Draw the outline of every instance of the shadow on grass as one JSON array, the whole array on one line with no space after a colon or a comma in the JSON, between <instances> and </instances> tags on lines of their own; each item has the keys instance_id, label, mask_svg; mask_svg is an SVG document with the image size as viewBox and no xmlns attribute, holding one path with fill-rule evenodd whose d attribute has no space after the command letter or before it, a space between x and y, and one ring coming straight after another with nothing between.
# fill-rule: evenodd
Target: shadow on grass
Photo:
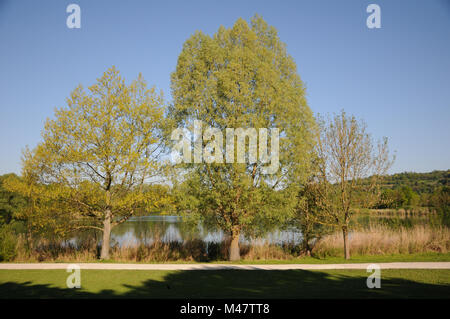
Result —
<instances>
[{"instance_id":1,"label":"shadow on grass","mask_svg":"<svg viewBox=\"0 0 450 319\"><path fill-rule=\"evenodd\" d=\"M0 284L0 298L90 298L234 298L285 298L289 299L306 298L441 298L449 299L450 295L450 285L424 283L398 278L381 278L381 289L369 289L366 285L366 276L361 274L343 275L342 273L299 270L271 271L257 270L192 270L171 272L164 276L162 281L143 278L141 285L117 284L123 292L117 292L113 290L103 290L94 293L83 289L73 289L53 287L47 284L35 284L29 281L21 283L11 282Z\"/></svg>"}]
</instances>

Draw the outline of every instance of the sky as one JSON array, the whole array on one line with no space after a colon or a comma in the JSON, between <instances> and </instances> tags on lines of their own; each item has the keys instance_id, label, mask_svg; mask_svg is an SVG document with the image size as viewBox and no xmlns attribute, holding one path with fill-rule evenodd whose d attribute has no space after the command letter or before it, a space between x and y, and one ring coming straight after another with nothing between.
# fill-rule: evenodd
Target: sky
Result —
<instances>
[{"instance_id":1,"label":"sky","mask_svg":"<svg viewBox=\"0 0 450 319\"><path fill-rule=\"evenodd\" d=\"M174 70L184 42L198 29L212 36L220 26L231 27L239 17L248 20L257 13L278 30L279 37L287 46L287 50L296 62L299 75L306 84L308 104L314 113L333 114L343 110L365 121L374 139L388 137L391 150L396 152L396 160L390 172L446 170L450 168L450 0L372 0L234 1L111 1L89 0L18 1L0 0L0 174L12 172L21 173L21 153L25 146L34 147L39 143L45 120L53 117L54 108L66 105L66 98L79 83L86 87L93 84L113 64L129 82L141 72L149 84L163 91L166 98L170 102L170 75ZM373 2L381 7L381 29L369 29L366 24L367 6ZM73 2L81 7L81 29L68 29L66 8Z\"/></svg>"}]
</instances>

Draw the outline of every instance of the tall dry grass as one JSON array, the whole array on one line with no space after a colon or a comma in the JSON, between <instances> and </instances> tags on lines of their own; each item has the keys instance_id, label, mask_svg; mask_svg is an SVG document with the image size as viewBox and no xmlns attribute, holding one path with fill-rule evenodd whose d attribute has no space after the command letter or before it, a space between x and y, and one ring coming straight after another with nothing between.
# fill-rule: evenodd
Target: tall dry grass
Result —
<instances>
[{"instance_id":1,"label":"tall dry grass","mask_svg":"<svg viewBox=\"0 0 450 319\"><path fill-rule=\"evenodd\" d=\"M445 227L432 227L428 225L420 225L409 228L404 227L392 228L380 224L354 230L350 235L350 246L351 254L358 255L408 254L415 253L438 252L445 253L450 251L450 229ZM177 241L165 242L157 239L149 243L133 243L123 246L115 246L111 248L111 259L120 262L149 262L198 261L202 262L227 260L229 244L229 239L222 242L208 242L198 239L192 239L181 242ZM76 245L69 242L59 242L42 239L34 243L32 249L27 248L27 243L23 236L18 237L15 258L9 261L24 262L92 262L99 259L100 246L93 240ZM285 260L303 256L302 245L286 244L280 245L251 241L240 244L241 256L242 260ZM343 256L343 241L341 232L323 237L315 246L312 253L318 257L336 257Z\"/></svg>"},{"instance_id":2,"label":"tall dry grass","mask_svg":"<svg viewBox=\"0 0 450 319\"><path fill-rule=\"evenodd\" d=\"M40 239L34 242L32 248L29 247L29 244L22 234L17 237L16 251L15 258L10 261L21 262L92 262L98 260L99 251L99 247L92 242L88 242L84 243L80 246L76 246L72 244L59 241L53 241L46 239Z\"/></svg>"},{"instance_id":3,"label":"tall dry grass","mask_svg":"<svg viewBox=\"0 0 450 319\"><path fill-rule=\"evenodd\" d=\"M352 231L349 238L351 254L356 255L404 254L434 252L438 252L445 253L450 251L450 229L446 227L433 227L426 225L418 225L410 228L402 227L394 229L381 225L371 225L365 228ZM323 237L317 244L314 249L314 254L320 257L335 256L343 256L343 240L341 231L336 233Z\"/></svg>"},{"instance_id":4,"label":"tall dry grass","mask_svg":"<svg viewBox=\"0 0 450 319\"><path fill-rule=\"evenodd\" d=\"M227 260L229 252L229 239L222 242L208 242L198 239L190 239L183 242L176 241L166 242L159 240L155 240L150 243L142 244L131 243L127 245L111 247L110 255L110 259L120 262L162 262L185 261L183 262L196 261L201 262ZM16 248L16 253L15 258L10 261L23 262L92 262L98 260L100 248L97 244L91 242L76 246L70 243L54 242L43 239L35 242L31 250L27 248L27 244L23 237L19 237ZM298 247L292 244L278 245L265 243L263 244L252 242L246 243L241 243L240 247L242 259L246 260L277 259L291 259L298 256Z\"/></svg>"}]
</instances>

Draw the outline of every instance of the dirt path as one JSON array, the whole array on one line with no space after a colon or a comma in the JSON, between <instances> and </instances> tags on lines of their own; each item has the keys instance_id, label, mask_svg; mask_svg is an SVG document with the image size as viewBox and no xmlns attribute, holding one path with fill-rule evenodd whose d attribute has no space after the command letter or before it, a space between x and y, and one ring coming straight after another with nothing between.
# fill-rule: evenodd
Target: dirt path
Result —
<instances>
[{"instance_id":1,"label":"dirt path","mask_svg":"<svg viewBox=\"0 0 450 319\"><path fill-rule=\"evenodd\" d=\"M371 263L335 264L260 264L254 265L232 264L137 264L115 263L74 263L82 269L117 270L223 270L227 269L242 270L313 270L340 269L366 269ZM450 262L394 262L392 263L376 263L383 269L450 269ZM22 270L33 269L66 269L71 263L0 263L0 270L9 269Z\"/></svg>"}]
</instances>

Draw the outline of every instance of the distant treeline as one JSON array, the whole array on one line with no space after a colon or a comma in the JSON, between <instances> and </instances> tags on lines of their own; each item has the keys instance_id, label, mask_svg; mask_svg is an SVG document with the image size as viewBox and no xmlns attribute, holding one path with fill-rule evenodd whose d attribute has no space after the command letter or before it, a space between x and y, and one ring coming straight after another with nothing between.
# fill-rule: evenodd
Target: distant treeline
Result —
<instances>
[{"instance_id":1,"label":"distant treeline","mask_svg":"<svg viewBox=\"0 0 450 319\"><path fill-rule=\"evenodd\" d=\"M380 202L373 208L401 208L424 207L432 207L438 209L448 209L450 198L450 170L440 171L435 171L424 173L405 172L386 176L381 185L383 194Z\"/></svg>"},{"instance_id":2,"label":"distant treeline","mask_svg":"<svg viewBox=\"0 0 450 319\"><path fill-rule=\"evenodd\" d=\"M450 168L449 170L441 171L437 170L430 172L425 173L405 172L386 176L384 180L383 186L388 188L395 189L399 187L406 186L410 187L413 191L419 194L431 194L441 187L446 186L450 186Z\"/></svg>"}]
</instances>

